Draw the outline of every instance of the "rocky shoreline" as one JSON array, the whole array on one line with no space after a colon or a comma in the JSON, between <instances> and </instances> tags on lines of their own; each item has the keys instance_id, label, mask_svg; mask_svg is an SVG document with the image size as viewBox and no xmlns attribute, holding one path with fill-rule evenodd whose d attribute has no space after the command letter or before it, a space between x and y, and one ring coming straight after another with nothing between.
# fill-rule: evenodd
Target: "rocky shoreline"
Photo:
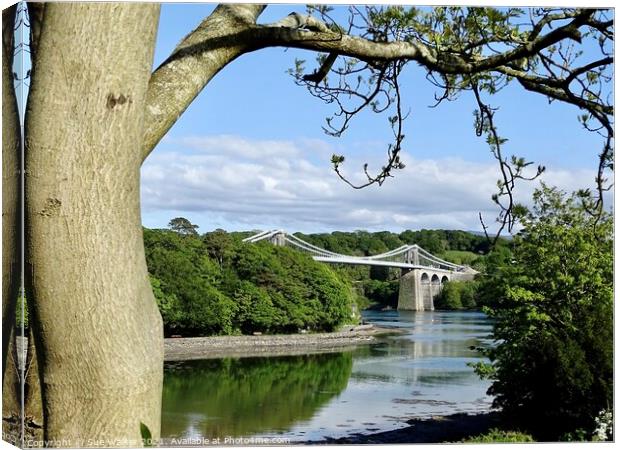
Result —
<instances>
[{"instance_id":1,"label":"rocky shoreline","mask_svg":"<svg viewBox=\"0 0 620 450\"><path fill-rule=\"evenodd\" d=\"M281 335L223 336L183 338L166 338L164 344L165 361L173 361L193 359L204 359L228 357L240 357L290 355L340 351L360 345L373 343L378 335L401 333L398 329L377 327L371 325L351 326L343 331L327 333L316 333Z\"/></svg>"},{"instance_id":2,"label":"rocky shoreline","mask_svg":"<svg viewBox=\"0 0 620 450\"><path fill-rule=\"evenodd\" d=\"M409 426L398 429L368 434L359 433L339 438L327 438L323 440L300 442L305 445L338 445L343 444L347 445L374 444L417 444L457 443L465 439L478 436L502 425L499 413L495 412L483 412L485 413L473 414L459 413L446 416L435 416L428 418L414 418L407 421Z\"/></svg>"}]
</instances>

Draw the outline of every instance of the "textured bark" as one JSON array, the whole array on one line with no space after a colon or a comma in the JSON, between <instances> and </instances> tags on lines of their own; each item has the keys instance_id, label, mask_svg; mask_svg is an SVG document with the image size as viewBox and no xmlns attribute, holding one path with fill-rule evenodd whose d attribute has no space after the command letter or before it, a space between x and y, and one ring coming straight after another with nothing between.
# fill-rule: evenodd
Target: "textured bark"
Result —
<instances>
[{"instance_id":1,"label":"textured bark","mask_svg":"<svg viewBox=\"0 0 620 450\"><path fill-rule=\"evenodd\" d=\"M43 426L43 412L41 388L37 359L36 354L35 342L32 328L30 328L28 336L28 344L26 356L24 378L24 415L25 421L31 426L41 430ZM39 437L42 439L42 435Z\"/></svg>"},{"instance_id":2,"label":"textured bark","mask_svg":"<svg viewBox=\"0 0 620 450\"><path fill-rule=\"evenodd\" d=\"M41 2L27 2L28 11L30 28L30 50L32 58L37 52L39 39L40 39L41 30L43 22L43 18L45 6L45 3Z\"/></svg>"},{"instance_id":3,"label":"textured bark","mask_svg":"<svg viewBox=\"0 0 620 450\"><path fill-rule=\"evenodd\" d=\"M3 10L2 17L3 36L2 47L2 269L3 273L2 284L2 367L4 377L10 339L15 323L15 309L19 286L20 251L19 192L20 134L17 106L12 80L13 46L13 34L15 7Z\"/></svg>"},{"instance_id":4,"label":"textured bark","mask_svg":"<svg viewBox=\"0 0 620 450\"><path fill-rule=\"evenodd\" d=\"M152 294L144 257L139 199L140 143L144 134L144 113L159 7L151 4L88 3L49 3L45 7L28 104L26 126L26 280L33 302L31 318L36 342L44 408L45 436L51 446L133 446L141 444L141 422L147 426L155 439L159 437L163 367L163 338L161 318Z\"/></svg>"},{"instance_id":5,"label":"textured bark","mask_svg":"<svg viewBox=\"0 0 620 450\"><path fill-rule=\"evenodd\" d=\"M7 430L6 438L16 445L21 443L20 425L22 416L20 379L16 361L17 356L15 346L15 316L19 285L20 254L19 189L20 177L19 173L20 155L20 132L17 106L12 79L13 47L13 35L15 12L15 6L2 11L2 269L3 273L2 284L2 417L10 421L2 424Z\"/></svg>"},{"instance_id":6,"label":"textured bark","mask_svg":"<svg viewBox=\"0 0 620 450\"><path fill-rule=\"evenodd\" d=\"M260 48L275 46L279 46L327 52L354 57L367 62L380 61L407 60L416 61L426 68L448 74L472 74L494 69L520 59L533 56L543 49L569 38L573 38L581 26L585 24L594 13L594 9L583 9L569 23L554 29L546 34L539 35L526 42L502 52L488 56L466 56L447 52L440 52L421 41L406 41L377 42L333 31L328 28L325 23L311 16L305 16L295 13L273 25L257 26L252 37Z\"/></svg>"},{"instance_id":7,"label":"textured bark","mask_svg":"<svg viewBox=\"0 0 620 450\"><path fill-rule=\"evenodd\" d=\"M5 376L3 380L2 405L2 418L17 421L21 420L20 381L17 365L17 357L14 337L11 332L9 341L8 352L5 371Z\"/></svg>"},{"instance_id":8,"label":"textured bark","mask_svg":"<svg viewBox=\"0 0 620 450\"><path fill-rule=\"evenodd\" d=\"M143 158L146 158L156 145L213 77L226 65L242 54L257 49L257 43L252 34L257 17L265 9L265 5L249 4L221 5L178 45L171 55L153 74L150 80L147 99L146 126L143 149Z\"/></svg>"},{"instance_id":9,"label":"textured bark","mask_svg":"<svg viewBox=\"0 0 620 450\"><path fill-rule=\"evenodd\" d=\"M22 429L21 425L22 421L21 395L20 378L17 367L17 357L15 349L15 345L14 336L11 335L2 389L2 439L18 447L22 445Z\"/></svg>"}]
</instances>

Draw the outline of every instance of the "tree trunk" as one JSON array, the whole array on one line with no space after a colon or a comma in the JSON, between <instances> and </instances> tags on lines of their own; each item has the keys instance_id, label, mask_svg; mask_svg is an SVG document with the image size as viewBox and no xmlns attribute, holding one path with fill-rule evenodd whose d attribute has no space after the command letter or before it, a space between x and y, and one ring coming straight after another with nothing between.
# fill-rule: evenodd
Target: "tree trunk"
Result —
<instances>
[{"instance_id":1,"label":"tree trunk","mask_svg":"<svg viewBox=\"0 0 620 450\"><path fill-rule=\"evenodd\" d=\"M15 310L19 287L20 251L19 193L20 135L20 127L17 106L13 84L12 70L14 45L13 38L15 7L11 7L3 11L2 16L3 39L2 58L2 269L3 273L2 282L2 363L3 379L6 367L10 337L13 332L15 324Z\"/></svg>"},{"instance_id":2,"label":"tree trunk","mask_svg":"<svg viewBox=\"0 0 620 450\"><path fill-rule=\"evenodd\" d=\"M28 343L25 361L24 380L24 421L32 428L32 432L41 430L43 426L43 411L41 391L41 386L36 355L36 351L33 334L32 327L30 327L28 335ZM42 439L43 435L35 437L39 440Z\"/></svg>"},{"instance_id":3,"label":"tree trunk","mask_svg":"<svg viewBox=\"0 0 620 450\"><path fill-rule=\"evenodd\" d=\"M151 4L89 3L46 4L35 60L26 121L26 283L33 301L31 319L36 342L44 409L45 437L51 446L132 446L141 445L141 424L146 425L155 439L159 438L163 368L163 338L161 317L152 294L145 263L139 201L139 177L146 91L151 70L159 6Z\"/></svg>"},{"instance_id":4,"label":"tree trunk","mask_svg":"<svg viewBox=\"0 0 620 450\"><path fill-rule=\"evenodd\" d=\"M15 5L2 11L2 268L3 274L2 283L2 412L4 437L15 445L21 445L21 420L22 414L20 396L21 392L19 372L16 364L15 333L16 305L19 288L20 250L20 217L19 213L20 189L20 127L12 73L14 42L14 33Z\"/></svg>"},{"instance_id":5,"label":"tree trunk","mask_svg":"<svg viewBox=\"0 0 620 450\"><path fill-rule=\"evenodd\" d=\"M9 343L5 370L2 389L2 431L3 439L16 446L21 446L22 442L21 429L21 424L22 420L20 377L17 365L17 356L14 337L11 332Z\"/></svg>"}]
</instances>

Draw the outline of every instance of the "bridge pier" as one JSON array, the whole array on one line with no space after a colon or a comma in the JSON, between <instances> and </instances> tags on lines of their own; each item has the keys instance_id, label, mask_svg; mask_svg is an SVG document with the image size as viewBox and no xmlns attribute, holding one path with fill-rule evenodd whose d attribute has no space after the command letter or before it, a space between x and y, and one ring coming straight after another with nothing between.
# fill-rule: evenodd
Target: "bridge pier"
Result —
<instances>
[{"instance_id":1,"label":"bridge pier","mask_svg":"<svg viewBox=\"0 0 620 450\"><path fill-rule=\"evenodd\" d=\"M401 274L399 289L398 310L429 311L434 310L434 300L441 291L443 281L450 279L447 275L443 274L439 275L427 269L402 269Z\"/></svg>"}]
</instances>

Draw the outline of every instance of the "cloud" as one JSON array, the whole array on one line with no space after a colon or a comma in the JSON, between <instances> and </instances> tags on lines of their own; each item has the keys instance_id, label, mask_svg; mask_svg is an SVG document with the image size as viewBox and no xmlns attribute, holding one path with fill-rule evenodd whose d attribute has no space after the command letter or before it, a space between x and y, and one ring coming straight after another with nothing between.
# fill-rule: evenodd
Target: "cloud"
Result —
<instances>
[{"instance_id":1,"label":"cloud","mask_svg":"<svg viewBox=\"0 0 620 450\"><path fill-rule=\"evenodd\" d=\"M217 136L195 137L188 137L180 139L179 143L191 149L195 149L204 154L211 154L224 155L231 158L237 157L255 160L260 160L271 157L292 158L297 157L299 152L298 148L291 142L286 141L266 140L251 142L238 136L228 135L219 135Z\"/></svg>"},{"instance_id":2,"label":"cloud","mask_svg":"<svg viewBox=\"0 0 620 450\"><path fill-rule=\"evenodd\" d=\"M230 134L169 140L148 159L142 170L142 194L143 214L146 226L165 226L170 217L186 214L205 231L219 226L230 229L283 228L291 231L376 230L394 230L432 228L480 230L478 213L482 212L487 222L492 222L497 213L491 200L500 173L492 160L485 164L470 162L457 158L419 159L407 154L402 155L407 168L397 172L381 186L373 186L360 190L352 189L337 178L330 166L329 155L342 152L319 140L280 141L274 140L251 140ZM593 170L564 170L556 168L545 173L542 179L567 191L591 185L595 175ZM368 161L370 170L380 168L383 163L380 152L371 154L366 160L350 154L343 168L354 181L363 181L362 165ZM538 182L523 182L517 189L517 200L526 204Z\"/></svg>"}]
</instances>

